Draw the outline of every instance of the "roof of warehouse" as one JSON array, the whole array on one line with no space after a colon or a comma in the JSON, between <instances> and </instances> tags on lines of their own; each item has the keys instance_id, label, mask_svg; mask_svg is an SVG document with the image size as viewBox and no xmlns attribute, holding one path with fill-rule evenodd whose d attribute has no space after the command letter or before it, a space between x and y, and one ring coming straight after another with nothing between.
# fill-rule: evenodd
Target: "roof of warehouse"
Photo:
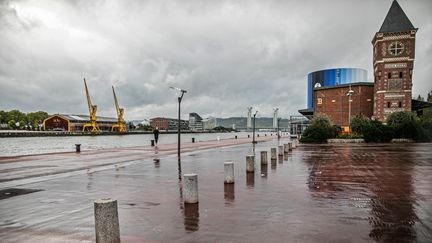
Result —
<instances>
[{"instance_id":1,"label":"roof of warehouse","mask_svg":"<svg viewBox=\"0 0 432 243\"><path fill-rule=\"evenodd\" d=\"M54 114L51 116L60 116L64 118L65 119L72 121L79 121L88 122L90 121L90 117L87 115L66 114ZM97 121L100 122L117 122L118 120L117 118L107 117L97 116Z\"/></svg>"}]
</instances>

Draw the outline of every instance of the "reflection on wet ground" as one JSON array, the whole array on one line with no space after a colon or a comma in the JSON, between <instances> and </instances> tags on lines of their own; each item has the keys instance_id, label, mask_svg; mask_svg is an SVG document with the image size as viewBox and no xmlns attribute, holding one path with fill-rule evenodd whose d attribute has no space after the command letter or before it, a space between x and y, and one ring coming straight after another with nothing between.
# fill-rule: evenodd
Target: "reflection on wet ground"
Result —
<instances>
[{"instance_id":1,"label":"reflection on wet ground","mask_svg":"<svg viewBox=\"0 0 432 243\"><path fill-rule=\"evenodd\" d=\"M128 166L26 185L25 189L41 191L0 200L0 238L2 242L69 241L94 241L93 201L99 198L113 197L118 200L122 242L163 241L188 242L192 241L205 242L365 242L430 242L432 235L432 144L345 144L303 145L268 165L261 166L256 159L255 173L246 173L245 156L255 150L251 145L220 148L184 154L181 161L181 169L176 157L163 157L145 160ZM199 204L183 204L182 184L178 177L179 173L197 173L199 177ZM235 184L224 184L223 163L226 159L235 161ZM269 150L277 145L277 141L256 144L256 151Z\"/></svg>"}]
</instances>

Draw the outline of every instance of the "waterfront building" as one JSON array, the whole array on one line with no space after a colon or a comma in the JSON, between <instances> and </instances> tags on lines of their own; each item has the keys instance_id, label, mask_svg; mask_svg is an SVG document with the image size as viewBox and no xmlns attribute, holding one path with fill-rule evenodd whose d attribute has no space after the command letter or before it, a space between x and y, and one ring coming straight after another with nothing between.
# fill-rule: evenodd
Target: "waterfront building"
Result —
<instances>
[{"instance_id":1,"label":"waterfront building","mask_svg":"<svg viewBox=\"0 0 432 243\"><path fill-rule=\"evenodd\" d=\"M59 114L55 114L50 116L43 121L43 126L44 130L51 131L49 130L59 131L78 132L82 131L84 124L90 123L90 117L87 115L60 114ZM97 116L97 123L99 127L102 131L111 131L112 125L118 124L118 118L105 117Z\"/></svg>"},{"instance_id":2,"label":"waterfront building","mask_svg":"<svg viewBox=\"0 0 432 243\"><path fill-rule=\"evenodd\" d=\"M373 49L374 87L375 92L374 103L374 111L373 116L384 123L389 114L398 111L411 111L412 99L412 79L415 51L415 39L418 28L414 27L396 0L393 2L381 27L372 40Z\"/></svg>"},{"instance_id":3,"label":"waterfront building","mask_svg":"<svg viewBox=\"0 0 432 243\"><path fill-rule=\"evenodd\" d=\"M308 89L307 93L308 109L315 109L315 100L314 89L317 88L328 87L347 84L350 84L358 82L367 82L367 72L365 69L355 68L336 68L332 69L319 70L309 73L307 81Z\"/></svg>"},{"instance_id":4,"label":"waterfront building","mask_svg":"<svg viewBox=\"0 0 432 243\"><path fill-rule=\"evenodd\" d=\"M315 98L315 110L317 114L325 114L329 117L333 124L348 128L349 124L349 116L354 117L358 115L363 115L370 118L373 113L374 84L371 82L356 82L356 83L325 87L314 88ZM353 92L351 98L347 95L350 90ZM351 101L351 110L349 104Z\"/></svg>"},{"instance_id":5,"label":"waterfront building","mask_svg":"<svg viewBox=\"0 0 432 243\"><path fill-rule=\"evenodd\" d=\"M150 120L150 125L153 129L154 128L158 127L159 130L167 130L165 131L172 130L177 130L178 128L178 119L168 118L160 117L156 117L151 119ZM180 129L183 130L189 130L189 121L185 120L180 120Z\"/></svg>"},{"instance_id":6,"label":"waterfront building","mask_svg":"<svg viewBox=\"0 0 432 243\"><path fill-rule=\"evenodd\" d=\"M189 127L191 131L202 131L203 129L203 120L201 116L200 116L196 113L189 113Z\"/></svg>"},{"instance_id":7,"label":"waterfront building","mask_svg":"<svg viewBox=\"0 0 432 243\"><path fill-rule=\"evenodd\" d=\"M208 118L203 120L202 122L203 124L203 129L206 130L210 130L216 127L217 127L217 118L213 117L208 117Z\"/></svg>"},{"instance_id":8,"label":"waterfront building","mask_svg":"<svg viewBox=\"0 0 432 243\"><path fill-rule=\"evenodd\" d=\"M357 68L335 68L333 69L327 69L315 71L308 74L307 83L308 90L307 91L307 105L308 105L306 109L299 110L299 112L307 118L311 119L319 112L323 113L328 116L323 110L323 106L321 103L318 112L317 107L316 103L317 98L320 98L320 101L327 103L322 97L317 97L315 91L318 89L322 90L328 88L334 89L340 85L347 85L351 84L360 83L364 84L368 82L367 79L367 71L363 69ZM342 96L336 99L334 97L330 100L340 100L347 95L345 94L341 94ZM349 112L344 110L339 110L340 113ZM370 83L372 86L373 84L371 81ZM371 110L372 108L372 101L371 103ZM340 124L334 123L338 126Z\"/></svg>"},{"instance_id":9,"label":"waterfront building","mask_svg":"<svg viewBox=\"0 0 432 243\"><path fill-rule=\"evenodd\" d=\"M349 123L349 113L353 117L361 114L367 117L385 122L389 114L398 111L414 111L425 104L413 106L412 93L412 80L416 33L418 29L414 27L396 0L394 0L388 12L380 29L375 35L372 41L373 49L374 82L367 82L367 70L355 68L341 68L316 71L308 74L307 109L299 110L301 114L311 119L317 114L323 114L329 116L333 124L346 127ZM351 113L347 95L349 85L353 88L352 92ZM372 97L369 91L373 88Z\"/></svg>"}]
</instances>

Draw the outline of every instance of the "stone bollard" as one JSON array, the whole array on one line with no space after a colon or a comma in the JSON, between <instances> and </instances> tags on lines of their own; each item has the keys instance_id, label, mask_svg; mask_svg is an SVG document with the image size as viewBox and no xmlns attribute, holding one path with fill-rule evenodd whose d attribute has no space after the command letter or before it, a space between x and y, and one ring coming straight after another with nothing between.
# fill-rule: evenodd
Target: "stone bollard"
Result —
<instances>
[{"instance_id":1,"label":"stone bollard","mask_svg":"<svg viewBox=\"0 0 432 243\"><path fill-rule=\"evenodd\" d=\"M268 164L268 160L267 151L261 151L261 165L266 164Z\"/></svg>"},{"instance_id":2,"label":"stone bollard","mask_svg":"<svg viewBox=\"0 0 432 243\"><path fill-rule=\"evenodd\" d=\"M151 140L151 146L154 147L155 145L155 140Z\"/></svg>"},{"instance_id":3,"label":"stone bollard","mask_svg":"<svg viewBox=\"0 0 432 243\"><path fill-rule=\"evenodd\" d=\"M254 155L249 155L247 156L246 157L246 172L251 173L255 172L254 171Z\"/></svg>"},{"instance_id":4,"label":"stone bollard","mask_svg":"<svg viewBox=\"0 0 432 243\"><path fill-rule=\"evenodd\" d=\"M224 162L224 183L226 184L230 184L234 183L234 162L230 161L226 161L228 162Z\"/></svg>"},{"instance_id":5,"label":"stone bollard","mask_svg":"<svg viewBox=\"0 0 432 243\"><path fill-rule=\"evenodd\" d=\"M276 160L277 159L276 148L271 148L271 160Z\"/></svg>"},{"instance_id":6,"label":"stone bollard","mask_svg":"<svg viewBox=\"0 0 432 243\"><path fill-rule=\"evenodd\" d=\"M80 148L81 144L75 144L76 148L76 153L80 153L81 149Z\"/></svg>"},{"instance_id":7,"label":"stone bollard","mask_svg":"<svg viewBox=\"0 0 432 243\"><path fill-rule=\"evenodd\" d=\"M284 151L284 153L288 153L289 151L289 144L288 143L283 145Z\"/></svg>"},{"instance_id":8,"label":"stone bollard","mask_svg":"<svg viewBox=\"0 0 432 243\"><path fill-rule=\"evenodd\" d=\"M296 147L296 140L293 140L292 145L292 149L295 149Z\"/></svg>"},{"instance_id":9,"label":"stone bollard","mask_svg":"<svg viewBox=\"0 0 432 243\"><path fill-rule=\"evenodd\" d=\"M278 147L278 156L283 156L284 152L284 149L282 145L281 145L279 146Z\"/></svg>"},{"instance_id":10,"label":"stone bollard","mask_svg":"<svg viewBox=\"0 0 432 243\"><path fill-rule=\"evenodd\" d=\"M288 147L289 151L292 151L292 142L290 142L292 141L288 142Z\"/></svg>"},{"instance_id":11,"label":"stone bollard","mask_svg":"<svg viewBox=\"0 0 432 243\"><path fill-rule=\"evenodd\" d=\"M118 213L117 204L117 200L109 199L100 199L94 202L95 227L96 243L120 243L120 235Z\"/></svg>"},{"instance_id":12,"label":"stone bollard","mask_svg":"<svg viewBox=\"0 0 432 243\"><path fill-rule=\"evenodd\" d=\"M196 138L192 137L192 143L195 143L195 139Z\"/></svg>"},{"instance_id":13,"label":"stone bollard","mask_svg":"<svg viewBox=\"0 0 432 243\"><path fill-rule=\"evenodd\" d=\"M198 175L196 174L184 174L183 183L183 193L184 203L198 203Z\"/></svg>"}]
</instances>

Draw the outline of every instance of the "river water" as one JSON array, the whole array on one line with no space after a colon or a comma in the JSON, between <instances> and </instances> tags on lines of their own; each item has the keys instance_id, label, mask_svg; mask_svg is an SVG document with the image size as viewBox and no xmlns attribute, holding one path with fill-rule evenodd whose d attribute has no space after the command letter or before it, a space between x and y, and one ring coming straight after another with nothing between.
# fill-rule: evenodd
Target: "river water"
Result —
<instances>
[{"instance_id":1,"label":"river water","mask_svg":"<svg viewBox=\"0 0 432 243\"><path fill-rule=\"evenodd\" d=\"M109 148L113 148L137 146L150 145L150 140L154 139L153 134L137 134L135 135L121 135L99 136L76 136L54 137L27 137L5 138L0 138L0 157L9 156L13 156L59 152L75 151L75 144L81 144L82 150L91 150ZM240 138L246 138L249 134L252 138L252 133L242 132L235 133L187 133L181 135L181 142L190 142L193 137L197 142L202 141L210 141L220 139L231 139L237 136ZM159 134L159 144L170 144L177 143L177 134ZM270 137L270 132L257 132L256 134L262 136L266 134Z\"/></svg>"}]
</instances>

